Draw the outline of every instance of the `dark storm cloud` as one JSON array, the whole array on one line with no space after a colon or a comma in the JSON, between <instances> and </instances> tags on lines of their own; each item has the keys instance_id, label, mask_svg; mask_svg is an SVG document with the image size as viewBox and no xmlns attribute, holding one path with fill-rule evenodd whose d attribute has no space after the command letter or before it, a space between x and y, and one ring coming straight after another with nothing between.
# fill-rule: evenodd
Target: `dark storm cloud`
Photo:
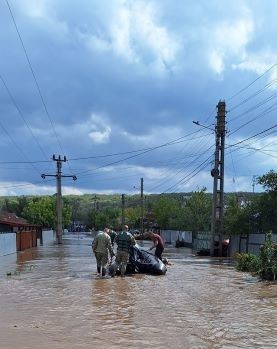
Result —
<instances>
[{"instance_id":1,"label":"dark storm cloud","mask_svg":"<svg viewBox=\"0 0 277 349\"><path fill-rule=\"evenodd\" d=\"M227 106L234 106L266 84L274 75L274 70L238 97L229 101L229 97L253 80L276 61L275 26L261 26L272 16L265 5L251 1L230 3L219 1L204 2L181 1L153 1L35 1L9 1L49 114L45 111L5 1L0 4L1 21L0 44L0 72L21 112L21 117L2 83L0 87L0 103L1 122L7 132L1 129L1 161L40 160L51 159L52 154L66 154L69 159L128 151L156 146L198 130L192 121L197 120L207 125L214 123L216 105L219 99L226 99ZM171 186L184 178L212 153L213 149L208 150L214 139L213 134L197 139L208 132L203 128L193 141L157 150L117 163L121 159L126 159L129 155L70 162L70 168L65 166L63 171L80 173L79 191L125 191L142 175L147 180L149 189L168 177ZM230 154L226 157L228 190L234 190L233 177L241 177L239 185L242 190L249 187L249 177L254 173L264 173L270 164L266 156L261 159L259 154L251 154L258 160L246 165L243 159L244 153L236 158L234 151L232 161ZM46 170L55 171L55 163L26 165L15 171L0 166L1 182L40 182L39 173ZM204 185L211 189L210 169L212 165L208 163L208 167L188 182L184 181L173 190L193 190ZM227 139L230 144L263 129L259 117L256 123L251 123ZM253 113L231 121L238 115L234 112L226 115L233 130L241 126L253 117ZM265 127L273 124L274 116L269 114L263 118ZM42 193L50 189L34 186L30 190ZM252 101L252 106L267 97L262 94ZM194 154L203 156L198 159L186 160ZM165 185L158 187L160 191L167 189ZM2 193L11 192L11 189L3 189ZM251 105L246 106L240 111L246 111ZM95 169L110 164L107 168ZM127 178L122 182L123 174ZM268 46L264 40L267 36Z\"/></svg>"}]
</instances>

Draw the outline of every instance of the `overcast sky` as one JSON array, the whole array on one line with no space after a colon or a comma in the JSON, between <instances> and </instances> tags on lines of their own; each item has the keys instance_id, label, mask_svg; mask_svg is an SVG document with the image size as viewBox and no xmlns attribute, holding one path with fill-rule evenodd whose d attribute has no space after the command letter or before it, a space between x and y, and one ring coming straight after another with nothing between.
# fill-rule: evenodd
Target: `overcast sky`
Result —
<instances>
[{"instance_id":1,"label":"overcast sky","mask_svg":"<svg viewBox=\"0 0 277 349\"><path fill-rule=\"evenodd\" d=\"M213 167L215 144L214 129L217 102L226 100L227 128L225 158L225 191L253 191L253 178L276 168L277 160L277 103L277 23L276 18L277 4L276 0L236 0L232 1L216 0L134 0L0 0L0 195L55 194L55 177L40 178L42 173L56 174L56 162L52 160L53 154L68 157L62 168L63 175L77 175L77 182L69 178L63 178L63 194L104 193L117 193L134 194L139 192L140 178L144 178L145 193L182 192L194 191L206 187L211 193L213 181L210 172ZM261 187L255 184L254 191L262 191ZM202 126L198 126L192 122L197 120Z\"/></svg>"}]
</instances>

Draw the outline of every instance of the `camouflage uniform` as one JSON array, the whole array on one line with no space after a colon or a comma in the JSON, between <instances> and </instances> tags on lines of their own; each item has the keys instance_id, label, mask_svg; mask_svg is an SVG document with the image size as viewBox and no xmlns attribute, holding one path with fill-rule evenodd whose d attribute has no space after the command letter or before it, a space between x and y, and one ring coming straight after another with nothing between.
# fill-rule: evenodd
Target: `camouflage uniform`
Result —
<instances>
[{"instance_id":1,"label":"camouflage uniform","mask_svg":"<svg viewBox=\"0 0 277 349\"><path fill-rule=\"evenodd\" d=\"M133 235L126 231L125 231L118 233L114 241L117 245L117 251L115 263L115 271L120 265L120 270L121 276L124 276L126 271L127 264L129 259L129 254L130 248L131 246L136 244L136 242L133 236Z\"/></svg>"},{"instance_id":2,"label":"camouflage uniform","mask_svg":"<svg viewBox=\"0 0 277 349\"><path fill-rule=\"evenodd\" d=\"M108 253L110 253L110 256L113 257L114 253L112 248L111 241L110 237L106 232L100 231L96 236L93 243L93 251L95 255L97 263L97 270L99 274L102 266L102 276L105 276L106 272L106 269L108 261L109 256Z\"/></svg>"}]
</instances>

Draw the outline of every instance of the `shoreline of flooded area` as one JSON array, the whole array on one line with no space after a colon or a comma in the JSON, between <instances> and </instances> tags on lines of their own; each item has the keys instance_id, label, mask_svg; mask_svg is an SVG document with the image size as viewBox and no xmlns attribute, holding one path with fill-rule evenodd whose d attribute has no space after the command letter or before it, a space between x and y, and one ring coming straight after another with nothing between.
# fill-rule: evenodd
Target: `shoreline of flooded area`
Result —
<instances>
[{"instance_id":1,"label":"shoreline of flooded area","mask_svg":"<svg viewBox=\"0 0 277 349\"><path fill-rule=\"evenodd\" d=\"M114 349L121 348L165 348L171 346L177 349L218 349L255 348L268 349L277 347L277 285L272 283L263 283L247 274L236 272L228 260L211 259L207 257L193 257L190 249L166 247L164 254L172 263L165 276L155 276L139 274L123 278L97 279L95 259L91 250L91 239L82 236L78 239L64 239L63 245L54 245L42 246L13 255L1 257L0 276L0 327L1 349L30 349L45 348L58 349L89 348L93 347Z\"/></svg>"}]
</instances>

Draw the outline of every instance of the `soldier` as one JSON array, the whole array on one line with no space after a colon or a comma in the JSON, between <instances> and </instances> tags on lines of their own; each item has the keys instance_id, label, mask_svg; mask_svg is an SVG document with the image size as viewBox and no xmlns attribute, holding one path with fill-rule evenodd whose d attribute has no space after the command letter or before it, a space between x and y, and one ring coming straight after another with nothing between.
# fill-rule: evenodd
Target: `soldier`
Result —
<instances>
[{"instance_id":1,"label":"soldier","mask_svg":"<svg viewBox=\"0 0 277 349\"><path fill-rule=\"evenodd\" d=\"M93 242L93 251L95 255L97 263L97 271L100 277L105 277L109 256L109 252L111 259L114 255L114 253L112 248L111 241L110 237L105 229L104 231L99 231L95 238Z\"/></svg>"},{"instance_id":2,"label":"soldier","mask_svg":"<svg viewBox=\"0 0 277 349\"><path fill-rule=\"evenodd\" d=\"M136 244L136 241L132 234L128 232L128 225L124 225L123 230L122 232L118 233L114 240L117 245L117 251L115 263L115 267L113 275L118 267L120 268L120 273L123 278L125 275L127 264L129 259L130 247Z\"/></svg>"}]
</instances>

